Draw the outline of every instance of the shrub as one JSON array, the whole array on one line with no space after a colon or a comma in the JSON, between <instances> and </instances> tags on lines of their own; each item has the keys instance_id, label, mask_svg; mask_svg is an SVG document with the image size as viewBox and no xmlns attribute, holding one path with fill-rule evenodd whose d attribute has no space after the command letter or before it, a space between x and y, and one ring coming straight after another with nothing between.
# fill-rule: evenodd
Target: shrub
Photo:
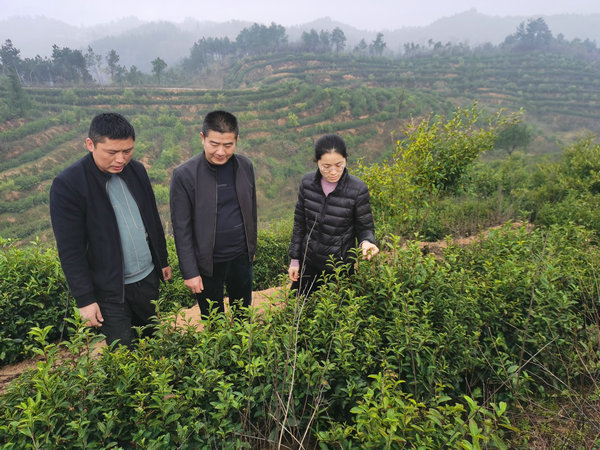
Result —
<instances>
[{"instance_id":1,"label":"shrub","mask_svg":"<svg viewBox=\"0 0 600 450\"><path fill-rule=\"evenodd\" d=\"M289 258L288 253L291 236L292 225L290 221L280 221L258 231L258 238L256 256L253 269L254 276L253 283L255 291L262 290L272 287L281 285L281 277L287 277L287 268L289 264Z\"/></svg>"},{"instance_id":2,"label":"shrub","mask_svg":"<svg viewBox=\"0 0 600 450\"><path fill-rule=\"evenodd\" d=\"M470 110L458 109L452 118L446 120L442 117L434 117L408 126L406 130L406 140L398 141L396 150L390 159L379 164L369 165L359 164L355 173L366 182L371 194L374 217L385 233L389 232L407 237L413 233L420 231L424 220L428 215L431 202L441 195L455 192L460 181L471 163L482 153L492 148L495 137L495 122L504 123L498 114L487 129L481 126L479 114L475 106Z\"/></svg>"},{"instance_id":3,"label":"shrub","mask_svg":"<svg viewBox=\"0 0 600 450\"><path fill-rule=\"evenodd\" d=\"M170 266L172 270L172 279L165 283L161 283L160 288L160 295L159 299L161 303L162 311L169 312L176 310L182 306L188 308L194 306L196 303L195 297L184 284L184 281L180 271L174 240L172 236L167 235L167 247Z\"/></svg>"},{"instance_id":4,"label":"shrub","mask_svg":"<svg viewBox=\"0 0 600 450\"><path fill-rule=\"evenodd\" d=\"M377 424L390 419L390 408L370 412L368 418L356 412L363 406L361 401L349 405L354 411L331 424L330 397L339 394L329 374L343 360L350 364L349 353L330 353L330 357L322 359L322 350L311 345L299 333L296 322L289 322L287 313L279 318L276 310L267 310L260 318L252 312L239 321L220 314L210 316L205 322L205 330L200 333L191 327L174 328L172 318L164 317L156 337L142 340L133 352L122 348L93 355L96 339L74 319L73 340L57 345L49 344L46 339L47 329L33 329L30 334L37 343L36 352L43 358L36 369L26 373L0 397L0 412L6 419L0 426L0 444L10 446L101 448L137 446L159 448L174 446L186 449L210 447L229 448L281 447L297 442L301 447L313 442L332 443L339 440L335 431L346 420L361 432L345 439L358 445L378 441L382 428ZM466 408L457 405L447 410L443 421L428 417L399 410L397 417L413 420L413 434L418 434L419 427L443 437L448 423L469 423L469 427L456 427L453 438L468 439L473 430L478 430L478 440L499 433L495 423L486 426L487 418L467 415ZM406 399L405 393L388 390L393 408ZM302 312L293 301L288 310ZM366 403L372 393L366 388L363 395ZM57 364L60 350L67 358ZM363 385L367 385L368 373L363 373ZM326 433L333 424L333 433Z\"/></svg>"},{"instance_id":5,"label":"shrub","mask_svg":"<svg viewBox=\"0 0 600 450\"><path fill-rule=\"evenodd\" d=\"M32 327L45 327L49 325L53 327L47 338L55 340L64 333L64 321L70 314L74 301L71 297L55 251L54 249L43 249L38 241L26 247L18 247L9 240L0 238L0 364L13 363L23 359L27 354L26 349L28 333Z\"/></svg>"},{"instance_id":6,"label":"shrub","mask_svg":"<svg viewBox=\"0 0 600 450\"><path fill-rule=\"evenodd\" d=\"M205 319L202 333L190 325L174 327L175 316L159 310L160 325L154 337L142 340L134 350L117 349L92 357L94 336L74 319L71 342L48 344L49 329L33 328L31 333L43 362L14 382L0 399L0 414L7 419L0 426L0 445L51 447L211 447L338 446L345 448L380 448L412 445L435 449L448 444L463 448L504 447L513 429L507 418L513 400L565 387L592 375L599 358L593 346L599 329L596 279L600 261L591 233L570 224L532 230L507 226L466 247L449 246L440 257L423 253L415 243L403 248L396 237L375 262L358 261L355 274L349 277L344 267L337 267L309 301L284 291L261 311L247 310L237 317L214 313ZM57 365L59 348L65 350L68 358Z\"/></svg>"},{"instance_id":7,"label":"shrub","mask_svg":"<svg viewBox=\"0 0 600 450\"><path fill-rule=\"evenodd\" d=\"M465 195L448 197L437 200L431 204L431 211L424 220L419 237L425 241L432 241L441 240L448 236L461 237L474 235L492 226L500 225L511 219L516 215L509 200L502 195L502 191L498 191L495 195L485 198L479 198Z\"/></svg>"}]
</instances>

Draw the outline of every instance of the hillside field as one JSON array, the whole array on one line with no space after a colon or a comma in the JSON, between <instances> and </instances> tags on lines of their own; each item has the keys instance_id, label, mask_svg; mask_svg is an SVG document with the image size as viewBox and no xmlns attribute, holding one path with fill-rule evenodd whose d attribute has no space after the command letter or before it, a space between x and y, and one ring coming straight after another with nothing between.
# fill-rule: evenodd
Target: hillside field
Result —
<instances>
[{"instance_id":1,"label":"hillside field","mask_svg":"<svg viewBox=\"0 0 600 450\"><path fill-rule=\"evenodd\" d=\"M85 154L83 143L91 117L101 111L116 110L131 119L138 133L135 156L147 166L155 188L163 220L169 231L168 190L171 168L202 150L199 134L203 115L212 109L223 108L236 113L241 125L239 151L253 160L257 174L259 213L261 223L291 217L298 182L302 174L313 169L312 144L324 132L339 132L347 141L351 166L361 158L367 163L381 160L390 155L408 122L435 114L447 114L456 107L477 103L491 114L501 109L512 111L525 110L525 122L534 129L535 139L526 151L533 154L557 153L562 146L587 133L600 132L600 64L559 55L539 53L464 57L448 55L394 60L330 55L280 55L245 58L239 63L221 69L223 89L211 90L196 88L104 87L25 88L22 93L30 108L25 117L0 124L0 236L28 241L38 236L44 242L51 242L47 202L50 183L58 172Z\"/></svg>"}]
</instances>

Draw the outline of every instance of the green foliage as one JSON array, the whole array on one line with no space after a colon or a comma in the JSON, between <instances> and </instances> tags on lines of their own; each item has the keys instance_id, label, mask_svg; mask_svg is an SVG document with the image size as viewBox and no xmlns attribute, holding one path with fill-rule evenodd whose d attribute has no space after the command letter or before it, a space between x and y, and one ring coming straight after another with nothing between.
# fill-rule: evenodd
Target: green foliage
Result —
<instances>
[{"instance_id":1,"label":"green foliage","mask_svg":"<svg viewBox=\"0 0 600 450\"><path fill-rule=\"evenodd\" d=\"M396 150L390 159L379 164L368 165L360 164L355 173L366 182L371 193L373 210L376 221L386 231L406 236L421 229L422 223L428 214L431 202L438 197L456 190L469 165L482 153L492 148L495 137L494 130L498 123L502 123L502 118L498 115L488 122L488 128L483 128L480 124L480 114L475 106L469 110L458 109L452 118L446 121L439 116L410 125L406 130L407 136L405 140L397 142Z\"/></svg>"},{"instance_id":2,"label":"green foliage","mask_svg":"<svg viewBox=\"0 0 600 450\"><path fill-rule=\"evenodd\" d=\"M169 205L169 202L170 190L168 186L160 185L154 185L153 188L157 204L158 205Z\"/></svg>"},{"instance_id":3,"label":"green foliage","mask_svg":"<svg viewBox=\"0 0 600 450\"><path fill-rule=\"evenodd\" d=\"M289 258L288 253L291 236L292 225L291 221L282 221L272 224L268 227L259 230L258 235L257 251L253 268L253 280L254 290L261 290L280 285L279 280L282 274L287 274L287 269L289 262Z\"/></svg>"},{"instance_id":4,"label":"green foliage","mask_svg":"<svg viewBox=\"0 0 600 450\"><path fill-rule=\"evenodd\" d=\"M488 197L482 198L465 194L442 198L432 202L430 212L424 219L419 234L419 238L424 241L433 241L442 240L448 236L472 236L484 230L514 218L516 214L509 199L503 195L501 191L496 191Z\"/></svg>"},{"instance_id":5,"label":"green foliage","mask_svg":"<svg viewBox=\"0 0 600 450\"><path fill-rule=\"evenodd\" d=\"M498 133L495 143L495 148L505 149L509 156L514 152L516 148L527 148L534 138L531 128L527 124L514 120L510 123L507 123Z\"/></svg>"},{"instance_id":6,"label":"green foliage","mask_svg":"<svg viewBox=\"0 0 600 450\"><path fill-rule=\"evenodd\" d=\"M594 142L596 136L588 136L577 141L565 151L562 160L555 169L559 172L558 180L563 189L575 191L584 196L590 194L595 195L600 193L600 144Z\"/></svg>"},{"instance_id":7,"label":"green foliage","mask_svg":"<svg viewBox=\"0 0 600 450\"><path fill-rule=\"evenodd\" d=\"M387 245L385 256L373 262L359 261L354 275L348 276L344 267L338 267L309 301L284 291L259 313L250 309L237 318L214 313L205 319L203 332L190 325L174 325L175 317L164 309L177 308L175 291L159 301L159 330L152 339L142 339L135 350L116 349L92 358L94 336L74 318L71 342L48 343L49 327L32 328L30 335L42 362L11 384L0 400L0 414L7 419L0 426L0 445L51 447L126 447L130 445L228 448L287 445L291 442L348 448L390 448L408 445L437 448L450 442L459 448L507 447L507 432L512 432L507 405L518 399L568 385L589 373L599 360L593 344L599 326L596 281L600 263L600 253L590 232L572 225L532 230L507 226L466 247L449 245L441 257L423 253L416 244L402 246L398 237ZM60 348L66 351L66 360L56 363Z\"/></svg>"},{"instance_id":8,"label":"green foliage","mask_svg":"<svg viewBox=\"0 0 600 450\"><path fill-rule=\"evenodd\" d=\"M287 126L291 128L298 127L299 125L298 117L295 113L291 112L289 112L287 118Z\"/></svg>"},{"instance_id":9,"label":"green foliage","mask_svg":"<svg viewBox=\"0 0 600 450\"><path fill-rule=\"evenodd\" d=\"M31 106L30 100L26 92L23 88L20 78L16 70L9 70L7 77L0 77L0 107L0 120L7 120L25 116L27 111Z\"/></svg>"},{"instance_id":10,"label":"green foliage","mask_svg":"<svg viewBox=\"0 0 600 450\"><path fill-rule=\"evenodd\" d=\"M50 341L64 335L64 321L75 302L70 295L55 249L44 249L37 241L25 247L18 247L12 241L0 238L1 251L0 262L0 365L16 362L27 356L27 335L31 328L52 326L52 329L47 336ZM258 248L254 268L254 289L260 290L279 285L280 276L285 270L289 259L287 254L291 232L291 224L281 223L259 232ZM180 272L173 238L168 236L167 241L169 260L173 273L172 281L160 285L160 298L163 310L169 312L181 306L190 307L195 304L195 298L185 286ZM160 204L162 197L162 186L158 186L157 198ZM168 191L166 187L166 200L168 204Z\"/></svg>"},{"instance_id":11,"label":"green foliage","mask_svg":"<svg viewBox=\"0 0 600 450\"><path fill-rule=\"evenodd\" d=\"M65 103L70 104L76 104L78 100L78 98L74 90L72 89L66 89L61 91L61 98Z\"/></svg>"},{"instance_id":12,"label":"green foliage","mask_svg":"<svg viewBox=\"0 0 600 450\"><path fill-rule=\"evenodd\" d=\"M24 248L15 246L10 240L0 239L0 365L17 362L27 356L28 332L33 327L53 326L52 331L48 333L47 338L53 340L64 334L64 322L74 302L69 293L55 250L51 249L44 250L37 241Z\"/></svg>"},{"instance_id":13,"label":"green foliage","mask_svg":"<svg viewBox=\"0 0 600 450\"><path fill-rule=\"evenodd\" d=\"M163 312L170 312L176 310L180 307L184 307L189 308L196 304L195 296L191 294L188 288L184 285L184 281L180 271L174 240L172 236L167 235L167 249L169 257L169 263L172 270L172 279L165 283L161 283L159 293L159 298Z\"/></svg>"},{"instance_id":14,"label":"green foliage","mask_svg":"<svg viewBox=\"0 0 600 450\"><path fill-rule=\"evenodd\" d=\"M527 210L531 211L531 216L538 225L561 224L571 222L581 225L600 234L600 215L598 207L600 200L600 144L596 143L593 135L578 140L569 147L564 150L559 161L543 165L532 176L521 190L518 200Z\"/></svg>"},{"instance_id":15,"label":"green foliage","mask_svg":"<svg viewBox=\"0 0 600 450\"><path fill-rule=\"evenodd\" d=\"M411 395L402 391L402 381L396 379L395 374L388 371L370 376L374 380L363 396L351 411L355 416L354 424L350 426L340 424L329 431L317 433L320 439L330 445L336 444L344 448L371 448L375 449L390 448L478 448L492 446L498 448L507 448L501 435L502 431L514 429L505 414L507 405L503 401L498 405L492 403L490 410L483 408L470 398L465 395L466 404L449 404L450 397L438 394L429 405L414 400Z\"/></svg>"}]
</instances>

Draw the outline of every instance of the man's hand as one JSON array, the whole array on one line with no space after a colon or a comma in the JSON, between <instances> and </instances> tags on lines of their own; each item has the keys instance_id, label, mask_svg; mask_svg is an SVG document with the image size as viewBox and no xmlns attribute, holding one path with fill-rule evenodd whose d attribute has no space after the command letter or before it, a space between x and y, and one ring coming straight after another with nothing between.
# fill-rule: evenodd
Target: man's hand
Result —
<instances>
[{"instance_id":1,"label":"man's hand","mask_svg":"<svg viewBox=\"0 0 600 450\"><path fill-rule=\"evenodd\" d=\"M193 294L198 294L202 292L204 288L203 287L202 277L200 276L196 276L196 277L189 279L185 279L184 282L185 286L187 286Z\"/></svg>"},{"instance_id":2,"label":"man's hand","mask_svg":"<svg viewBox=\"0 0 600 450\"><path fill-rule=\"evenodd\" d=\"M162 273L164 282L165 281L169 281L172 277L172 270L170 266L165 266L167 267L162 268Z\"/></svg>"},{"instance_id":3,"label":"man's hand","mask_svg":"<svg viewBox=\"0 0 600 450\"><path fill-rule=\"evenodd\" d=\"M362 253L363 259L371 260L372 257L378 254L379 250L379 249L376 245L372 243L367 241L363 241L361 244Z\"/></svg>"},{"instance_id":4,"label":"man's hand","mask_svg":"<svg viewBox=\"0 0 600 450\"><path fill-rule=\"evenodd\" d=\"M94 301L94 303L87 305L84 307L79 308L79 313L83 320L85 326L100 327L102 326L103 318L98 303Z\"/></svg>"},{"instance_id":5,"label":"man's hand","mask_svg":"<svg viewBox=\"0 0 600 450\"><path fill-rule=\"evenodd\" d=\"M288 272L290 280L294 282L299 280L299 267L297 266L291 266L288 268Z\"/></svg>"}]
</instances>

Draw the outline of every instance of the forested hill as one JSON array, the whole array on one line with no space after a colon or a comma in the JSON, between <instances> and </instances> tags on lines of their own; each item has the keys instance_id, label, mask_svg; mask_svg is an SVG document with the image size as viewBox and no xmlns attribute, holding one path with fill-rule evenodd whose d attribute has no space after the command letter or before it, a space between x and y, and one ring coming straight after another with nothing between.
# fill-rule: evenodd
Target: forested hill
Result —
<instances>
[{"instance_id":1,"label":"forested hill","mask_svg":"<svg viewBox=\"0 0 600 450\"><path fill-rule=\"evenodd\" d=\"M406 124L412 120L453 111L458 106L477 104L490 114L502 108L512 111L524 110L524 121L534 137L526 152L536 154L559 152L561 146L586 133L600 131L600 57L596 46L553 39L541 47L527 47L524 40L512 46L495 46L474 50L459 46L415 47L412 54L398 59L365 54L279 52L225 58L197 71L194 79L177 87L125 85L93 86L81 84L59 87L23 87L11 73L2 77L3 101L0 111L7 119L0 124L0 236L28 241L38 236L51 243L47 201L50 182L59 171L85 154L83 143L91 117L100 110L119 110L132 120L137 130L136 157L148 167L163 219L169 231L168 196L171 169L202 149L199 134L204 113L220 107L237 113L242 127L239 151L251 157L256 167L261 222L291 217L298 182L302 174L313 167L311 152L313 140L324 132L338 132L347 139L351 165L361 158L368 162L379 161L390 155ZM206 90L194 87L209 79L220 88Z\"/></svg>"},{"instance_id":2,"label":"forested hill","mask_svg":"<svg viewBox=\"0 0 600 450\"><path fill-rule=\"evenodd\" d=\"M134 65L140 70L147 72L151 70L151 61L157 57L162 58L171 68L189 56L192 45L201 39L227 38L233 42L241 31L252 26L252 22L236 21L221 23L190 19L181 23L163 22L145 22L130 16L114 22L90 27L75 26L59 21L42 17L15 17L0 22L0 43L9 38L20 51L22 58L51 57L53 44L60 48L67 47L85 53L89 46L97 53L105 55L112 49L120 55L120 63L128 67ZM347 38L347 49L352 49L364 39L368 44L376 39L377 32L383 32L389 53L402 54L405 44L412 43L427 46L428 42L458 45L462 43L472 46L479 46L488 43L496 46L520 24L531 17L519 16L489 16L473 9L442 18L426 26L418 27L401 27L383 30L364 30L347 25L332 18L325 18L286 28L289 43L300 42L304 33L310 33L311 29L331 31L339 27ZM563 14L543 16L544 20L556 36L561 35L568 40L600 42L600 14L588 15Z\"/></svg>"}]
</instances>

